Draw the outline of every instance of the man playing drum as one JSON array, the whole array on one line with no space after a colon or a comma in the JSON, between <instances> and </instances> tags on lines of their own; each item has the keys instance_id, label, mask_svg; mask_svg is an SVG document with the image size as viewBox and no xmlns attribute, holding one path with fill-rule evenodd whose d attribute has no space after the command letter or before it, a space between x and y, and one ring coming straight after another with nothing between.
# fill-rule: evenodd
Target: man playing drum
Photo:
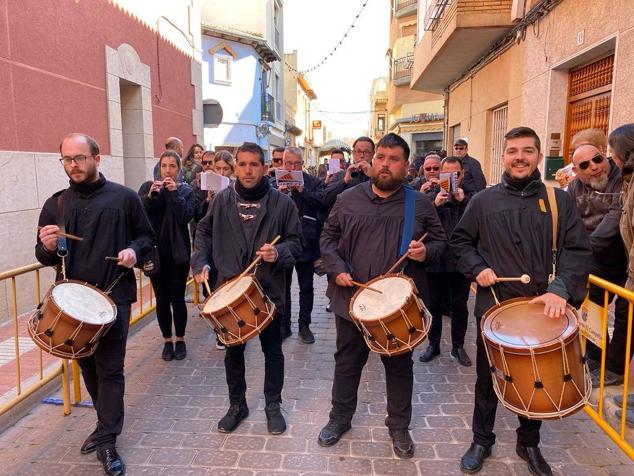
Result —
<instances>
[{"instance_id":1,"label":"man playing drum","mask_svg":"<svg viewBox=\"0 0 634 476\"><path fill-rule=\"evenodd\" d=\"M556 273L553 268L552 235L552 217L546 187L537 168L543 159L539 137L531 128L519 127L506 132L502 160L505 171L499 184L484 190L472 197L462 218L451 235L451 246L459 269L469 280L478 282L475 309L477 328L477 379L475 387L475 402L472 426L474 441L461 460L461 470L467 473L479 472L496 439L493 430L498 400L493 388L492 377L480 329L482 314L495 304L494 292L500 301L521 296L537 296L530 302L544 304L544 314L555 319L565 312L567 301L577 308L585 297L589 266L592 256L586 231L572 199L563 191L555 190L558 219L556 263ZM538 449L541 420L519 417L516 452L528 465L530 472L537 475L551 475L552 471ZM531 278L529 284L516 281L498 283L498 276L510 277L528 274ZM551 273L555 273L554 279L548 279Z\"/></svg>"},{"instance_id":2,"label":"man playing drum","mask_svg":"<svg viewBox=\"0 0 634 476\"><path fill-rule=\"evenodd\" d=\"M264 292L275 305L276 311L273 322L266 327L259 336L265 359L264 389L268 432L281 435L287 427L280 410L281 396L284 378L284 359L280 324L284 314L285 298L285 270L295 264L296 258L301 252L301 230L298 214L291 198L272 188L268 178L262 149L254 143L245 143L236 150L235 184L217 194L206 215L198 224L191 263L193 272L198 283L208 278L211 262L218 271L218 285L241 274L258 255L265 262L257 267L256 276ZM229 392L230 408L217 425L220 432L232 432L249 413L246 400L246 389L244 352L246 344L227 347L224 361ZM270 244L278 234L282 239L274 247Z\"/></svg>"},{"instance_id":3,"label":"man playing drum","mask_svg":"<svg viewBox=\"0 0 634 476\"><path fill-rule=\"evenodd\" d=\"M378 143L376 154L368 170L371 180L350 188L339 195L325 225L321 238L321 250L324 266L331 277L327 294L336 317L337 332L332 402L329 421L319 434L318 443L322 446L333 446L351 426L351 420L357 407L357 392L362 372L368 358L369 350L360 331L349 317L349 305L355 290L352 280L366 282L387 272L398 258L405 219L406 192L403 184L408 169L409 147L401 137L395 134L388 134ZM408 431L412 411L413 371L412 350L399 355L381 357L386 370L387 414L386 425L389 429L395 453L399 458L411 458L414 453L414 445ZM446 249L446 237L434 207L430 200L422 194L408 189L407 193L411 193L413 226L404 243L409 259L404 272L424 277L423 263L437 261ZM425 232L427 237L424 243L416 242ZM391 299L386 293L384 299Z\"/></svg>"},{"instance_id":4,"label":"man playing drum","mask_svg":"<svg viewBox=\"0 0 634 476\"><path fill-rule=\"evenodd\" d=\"M137 259L150 251L155 237L138 195L128 188L107 180L98 170L100 163L99 147L95 140L85 134L73 133L63 138L60 146L61 162L70 180L70 187L55 194L45 202L39 218L40 231L35 249L36 258L44 265L58 267L57 280L67 278L89 283L101 289L112 288L110 295L117 308L116 321L100 341L93 355L78 360L86 387L91 396L98 419L96 429L81 446L81 453L86 454L97 450L97 457L102 462L105 473L109 475L125 475L125 466L115 448L116 438L121 432L124 418L124 362L131 304L136 301L136 281L132 268ZM58 234L63 226L66 232L82 237L82 241L68 242L68 255L65 259L65 273L63 277L62 261L58 254ZM119 261L105 260L105 256L116 256Z\"/></svg>"}]
</instances>

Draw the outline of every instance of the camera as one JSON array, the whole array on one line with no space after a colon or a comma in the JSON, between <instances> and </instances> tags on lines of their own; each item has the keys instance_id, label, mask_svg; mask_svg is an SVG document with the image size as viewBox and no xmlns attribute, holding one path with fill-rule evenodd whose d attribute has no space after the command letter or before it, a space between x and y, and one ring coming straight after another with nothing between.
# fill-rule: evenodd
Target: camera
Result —
<instances>
[{"instance_id":1,"label":"camera","mask_svg":"<svg viewBox=\"0 0 634 476\"><path fill-rule=\"evenodd\" d=\"M355 170L351 172L350 176L353 178L358 178L360 176L360 172L356 170Z\"/></svg>"}]
</instances>

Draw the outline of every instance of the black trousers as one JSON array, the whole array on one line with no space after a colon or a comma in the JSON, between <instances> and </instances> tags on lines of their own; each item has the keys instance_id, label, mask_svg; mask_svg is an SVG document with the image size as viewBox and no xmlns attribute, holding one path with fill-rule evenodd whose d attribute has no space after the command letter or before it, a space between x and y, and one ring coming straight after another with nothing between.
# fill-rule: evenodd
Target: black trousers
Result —
<instances>
[{"instance_id":1,"label":"black trousers","mask_svg":"<svg viewBox=\"0 0 634 476\"><path fill-rule=\"evenodd\" d=\"M357 393L362 371L367 361L370 350L367 346L361 333L354 323L342 317L337 315L336 320L337 338L336 336L335 369L332 392L332 408L330 414L330 419L340 423L349 423L355 413L357 404ZM411 420L413 384L413 370L412 351L393 357L381 356L386 375L387 412L386 426L391 429L408 429Z\"/></svg>"},{"instance_id":2,"label":"black trousers","mask_svg":"<svg viewBox=\"0 0 634 476\"><path fill-rule=\"evenodd\" d=\"M122 431L124 419L124 393L125 389L124 370L124 363L130 316L130 304L125 305L117 305L117 318L114 324L100 340L94 354L78 360L86 387L91 397L98 419L97 427L91 436L98 449L113 448L116 442L116 438Z\"/></svg>"},{"instance_id":3,"label":"black trousers","mask_svg":"<svg viewBox=\"0 0 634 476\"><path fill-rule=\"evenodd\" d=\"M314 269L314 261L310 261L296 262L295 267L298 280L299 290L299 317L298 322L300 327L310 325L314 299L314 289L313 285ZM282 328L289 329L291 325L291 288L293 268L286 268L286 303Z\"/></svg>"},{"instance_id":4,"label":"black trousers","mask_svg":"<svg viewBox=\"0 0 634 476\"><path fill-rule=\"evenodd\" d=\"M150 279L156 296L156 312L157 318L163 337L167 339L172 337L172 322L174 327L176 337L184 337L187 323L187 308L185 302L185 294L187 277L189 272L189 261L178 265L173 263L171 259L164 258L161 254L160 272Z\"/></svg>"},{"instance_id":5,"label":"black trousers","mask_svg":"<svg viewBox=\"0 0 634 476\"><path fill-rule=\"evenodd\" d=\"M463 347L468 323L468 310L467 305L470 289L470 284L466 277L458 272L441 272L437 273L427 272L430 293L429 310L432 315L432 323L428 338L430 346L439 347L442 333L442 322L444 303L449 304L449 315L451 319L451 327L452 347L457 348Z\"/></svg>"},{"instance_id":6,"label":"black trousers","mask_svg":"<svg viewBox=\"0 0 634 476\"><path fill-rule=\"evenodd\" d=\"M615 304L615 313L614 328L612 338L607 342L606 363L606 369L620 375L624 374L628 366L625 365L627 336L628 312L628 301L617 296ZM604 290L591 284L589 291L589 299L600 306L604 306ZM587 357L597 361L601 361L601 349L588 340L587 343ZM604 278L620 286L624 286L628 276L616 277L610 276ZM632 342L628 363L634 354L634 331L632 337ZM615 295L609 292L608 299L608 304L614 300Z\"/></svg>"},{"instance_id":7,"label":"black trousers","mask_svg":"<svg viewBox=\"0 0 634 476\"><path fill-rule=\"evenodd\" d=\"M476 366L477 378L475 388L475 403L472 424L472 430L474 434L473 442L485 446L492 446L495 442L495 435L493 431L498 400L493 388L492 377L481 333L477 331L477 347ZM541 426L541 420L528 419L518 415L519 426L516 430L518 444L531 447L538 446L540 439L539 431ZM480 327L481 317L476 317L478 331Z\"/></svg>"},{"instance_id":8,"label":"black trousers","mask_svg":"<svg viewBox=\"0 0 634 476\"><path fill-rule=\"evenodd\" d=\"M264 355L265 363L264 392L266 404L274 402L280 402L284 379L284 356L282 350L282 340L280 327L281 315L277 314L269 325L259 336L262 351ZM226 348L224 360L230 403L244 403L247 387L245 376L245 364L244 353L246 344Z\"/></svg>"}]
</instances>

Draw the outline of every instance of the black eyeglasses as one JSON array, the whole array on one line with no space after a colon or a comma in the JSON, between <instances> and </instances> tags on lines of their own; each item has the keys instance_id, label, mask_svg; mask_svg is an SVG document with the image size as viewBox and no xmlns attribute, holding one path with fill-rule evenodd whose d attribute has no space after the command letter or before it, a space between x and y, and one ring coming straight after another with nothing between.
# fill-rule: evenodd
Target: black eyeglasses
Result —
<instances>
[{"instance_id":1,"label":"black eyeglasses","mask_svg":"<svg viewBox=\"0 0 634 476\"><path fill-rule=\"evenodd\" d=\"M77 155L72 157L66 156L62 157L58 160L64 165L70 165L74 160L78 165L84 163L88 157L96 157L93 155L88 155L90 156L82 155Z\"/></svg>"},{"instance_id":2,"label":"black eyeglasses","mask_svg":"<svg viewBox=\"0 0 634 476\"><path fill-rule=\"evenodd\" d=\"M432 166L428 167L424 167L424 170L427 171L436 171L440 170L440 167L438 166Z\"/></svg>"},{"instance_id":3,"label":"black eyeglasses","mask_svg":"<svg viewBox=\"0 0 634 476\"><path fill-rule=\"evenodd\" d=\"M200 162L202 163L200 164L205 165L213 165L213 161L206 161L204 160Z\"/></svg>"},{"instance_id":4,"label":"black eyeglasses","mask_svg":"<svg viewBox=\"0 0 634 476\"><path fill-rule=\"evenodd\" d=\"M590 165L590 161L591 161L596 164L601 164L605 160L603 156L599 154L598 154L594 156L589 160L581 162L578 164L578 168L582 170L587 170Z\"/></svg>"}]
</instances>

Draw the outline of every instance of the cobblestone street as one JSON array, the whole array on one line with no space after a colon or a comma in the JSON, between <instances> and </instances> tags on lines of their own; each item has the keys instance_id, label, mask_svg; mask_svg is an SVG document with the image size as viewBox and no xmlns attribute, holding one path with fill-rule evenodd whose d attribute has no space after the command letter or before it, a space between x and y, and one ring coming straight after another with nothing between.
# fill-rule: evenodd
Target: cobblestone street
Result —
<instances>
[{"instance_id":1,"label":"cobblestone street","mask_svg":"<svg viewBox=\"0 0 634 476\"><path fill-rule=\"evenodd\" d=\"M410 430L417 446L414 459L405 461L394 458L385 425L385 378L380 360L372 355L364 373L359 394L359 403L352 430L334 447L322 448L317 445L318 432L328 419L335 338L333 315L326 312L325 278L316 279L316 297L313 328L317 339L315 345L304 345L298 340L296 322L291 337L285 341L286 369L283 409L289 425L284 436L272 436L267 433L262 399L263 359L256 339L249 344L247 355L249 391L247 396L251 414L233 435L217 433L216 424L228 407L222 351L216 350L210 329L196 317L190 319L187 340L189 354L186 360L167 362L161 361L162 340L155 320L133 334L128 341L126 401L126 421L118 446L131 475L230 475L235 476L355 474L373 475L460 474L459 460L471 441L470 425L475 369L459 366L449 358L449 321L445 322L442 355L430 364L418 363L418 356L425 346L418 348L415 355L414 416ZM102 474L95 455L81 455L78 448L95 425L95 413L91 408L74 407L70 416L64 417L61 407L41 404L0 435L3 462L0 473L8 475L75 475ZM557 474L574 475L630 475L634 473L632 462L581 412L563 421L546 422L542 429L543 452ZM496 425L498 442L481 475L529 475L525 463L514 454L516 416L500 408ZM467 337L467 351L475 362L475 324L472 318Z\"/></svg>"}]
</instances>

